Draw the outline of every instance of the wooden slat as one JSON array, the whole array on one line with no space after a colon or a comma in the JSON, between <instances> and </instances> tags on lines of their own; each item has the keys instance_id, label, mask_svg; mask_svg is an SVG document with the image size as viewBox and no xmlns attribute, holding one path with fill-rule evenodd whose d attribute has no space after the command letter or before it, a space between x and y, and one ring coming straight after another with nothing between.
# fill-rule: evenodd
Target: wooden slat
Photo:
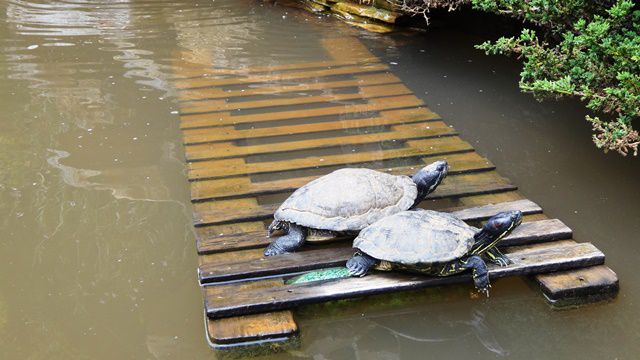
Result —
<instances>
[{"instance_id":1,"label":"wooden slat","mask_svg":"<svg viewBox=\"0 0 640 360\"><path fill-rule=\"evenodd\" d=\"M471 282L469 274L446 277L430 277L410 274L394 273L377 273L358 278L347 278L330 281L324 281L282 286L243 292L217 292L214 285L206 294L206 314L214 318L292 308L300 305L383 293L417 289L455 283ZM495 279L500 277L550 272L602 264L605 255L589 243L574 243L572 244L560 244L554 247L533 245L511 252L507 250L507 254L514 263L507 267L488 266L491 279Z\"/></svg>"},{"instance_id":2,"label":"wooden slat","mask_svg":"<svg viewBox=\"0 0 640 360\"><path fill-rule=\"evenodd\" d=\"M457 197L508 191L517 189L514 185L509 184L507 180L498 176L494 172L493 176L479 176L485 174L453 176L446 179L437 189L434 193L429 195L427 199L435 199L449 197ZM232 212L225 209L207 209L208 205L200 207L196 203L194 215L194 226L200 226L245 221L252 221L270 219L277 208L280 204L272 204L238 209ZM536 205L534 207L532 202L519 202L513 206L521 205L526 208L532 207L536 209L540 208ZM495 207L487 206L487 212L495 211Z\"/></svg>"},{"instance_id":3,"label":"wooden slat","mask_svg":"<svg viewBox=\"0 0 640 360\"><path fill-rule=\"evenodd\" d=\"M277 193L290 192L321 176L307 176L253 183L248 177L237 177L225 179L196 181L191 183L191 195L192 201L200 201L238 197L256 196ZM449 176L468 173L488 171L495 169L494 165L486 159L474 152L443 155L437 158L445 160L449 163ZM392 168L386 167L372 167L376 170L395 175L411 175L434 159L428 158L421 160L425 163L411 166L396 167Z\"/></svg>"},{"instance_id":4,"label":"wooden slat","mask_svg":"<svg viewBox=\"0 0 640 360\"><path fill-rule=\"evenodd\" d=\"M388 66L383 64L365 64L367 65L329 68L325 69L295 72L289 72L281 73L228 78L209 78L205 77L184 79L175 80L175 86L178 90L193 89L208 87L260 83L321 77L340 75L346 75L362 73L375 72L388 70Z\"/></svg>"},{"instance_id":5,"label":"wooden slat","mask_svg":"<svg viewBox=\"0 0 640 360\"><path fill-rule=\"evenodd\" d=\"M190 181L221 178L243 175L269 173L291 170L308 169L339 165L353 164L401 158L431 156L472 151L472 146L455 135L447 137L409 142L411 147L378 151L322 156L314 156L283 161L248 163L239 158L219 160L212 160L190 163L188 177ZM426 144L423 146L416 146L420 144Z\"/></svg>"},{"instance_id":6,"label":"wooden slat","mask_svg":"<svg viewBox=\"0 0 640 360\"><path fill-rule=\"evenodd\" d=\"M390 131L353 135L347 134L343 136L325 137L303 140L244 146L238 146L231 142L195 145L185 147L187 161L198 161L255 155L280 153L301 150L307 150L356 145L373 144L388 141L400 141L458 135L453 129L442 122L430 122L428 123L417 123L406 125L398 125L391 127Z\"/></svg>"},{"instance_id":7,"label":"wooden slat","mask_svg":"<svg viewBox=\"0 0 640 360\"><path fill-rule=\"evenodd\" d=\"M234 75L247 76L256 73L262 73L279 72L297 70L305 70L317 68L329 68L376 63L380 60L373 58L343 61L339 60L331 60L297 63L279 64L256 66L247 66L236 68L215 68L210 65L206 65L198 63L182 61L175 67L174 72L175 76L170 80L175 80L199 77L222 76Z\"/></svg>"},{"instance_id":8,"label":"wooden slat","mask_svg":"<svg viewBox=\"0 0 640 360\"><path fill-rule=\"evenodd\" d=\"M268 245L274 239L270 239L265 236L265 231L250 232L198 239L197 246L199 254L207 254L245 249L262 248ZM542 220L524 223L511 235L509 240L515 245L515 238L519 239L523 243L534 241L534 236L541 241L548 241L569 238L572 236L572 230L559 220L555 219ZM529 235L533 237L527 237Z\"/></svg>"},{"instance_id":9,"label":"wooden slat","mask_svg":"<svg viewBox=\"0 0 640 360\"><path fill-rule=\"evenodd\" d=\"M238 261L231 261L223 263L211 263L200 266L198 272L201 283L211 283L242 279L246 279L278 275L279 276L323 268L345 265L346 261L353 255L353 249L348 245L347 247L324 247L320 249L301 251L282 256L262 257ZM523 223L511 234L500 242L501 247L534 243L571 238L572 233L570 229L560 221L554 219L529 222ZM264 233L260 233L259 237L266 245Z\"/></svg>"},{"instance_id":10,"label":"wooden slat","mask_svg":"<svg viewBox=\"0 0 640 360\"><path fill-rule=\"evenodd\" d=\"M190 103L182 103L180 112L182 116L189 116L210 113L251 109L266 108L272 108L282 106L288 106L321 103L325 103L393 96L409 95L411 92L404 84L385 84L387 85L370 86L360 88L358 92L354 93L339 94L326 94L311 96L284 97L280 98L249 101L233 102L227 102L224 100L207 100Z\"/></svg>"},{"instance_id":11,"label":"wooden slat","mask_svg":"<svg viewBox=\"0 0 640 360\"><path fill-rule=\"evenodd\" d=\"M619 283L618 278L615 272L606 266L602 265L587 268L541 275L537 276L536 278L549 302L563 306L570 305L575 305L576 298L596 297L596 300L602 300L611 297L617 293L619 289ZM577 303L584 302L579 300Z\"/></svg>"},{"instance_id":12,"label":"wooden slat","mask_svg":"<svg viewBox=\"0 0 640 360\"><path fill-rule=\"evenodd\" d=\"M242 97L260 95L268 95L292 93L298 93L307 91L336 89L398 83L401 81L396 76L390 73L376 73L374 74L357 75L352 78L347 80L303 83L288 85L277 85L269 84L268 86L254 87L243 89L225 90L221 88L208 88L193 90L186 90L178 92L178 97L181 102L193 101L209 99L228 99L238 97Z\"/></svg>"},{"instance_id":13,"label":"wooden slat","mask_svg":"<svg viewBox=\"0 0 640 360\"><path fill-rule=\"evenodd\" d=\"M245 123L253 123L282 120L299 119L302 124L308 118L339 115L344 116L348 114L359 114L363 113L387 110L422 106L424 102L413 95L407 95L403 96L377 98L369 99L366 104L348 104L339 106L304 109L304 111L296 110L262 113L258 114L238 115L232 115L228 113L205 114L188 116L181 119L181 128L185 129L205 127L224 126Z\"/></svg>"},{"instance_id":14,"label":"wooden slat","mask_svg":"<svg viewBox=\"0 0 640 360\"><path fill-rule=\"evenodd\" d=\"M411 108L407 109L392 110L382 112L376 117L371 117L356 119L351 119L296 125L279 126L262 128L244 129L239 130L232 126L209 128L187 129L183 130L183 137L185 145L190 145L215 142L243 139L252 139L272 137L276 136L312 133L319 133L329 131L366 128L426 121L434 121L440 118L436 114L424 108Z\"/></svg>"}]
</instances>

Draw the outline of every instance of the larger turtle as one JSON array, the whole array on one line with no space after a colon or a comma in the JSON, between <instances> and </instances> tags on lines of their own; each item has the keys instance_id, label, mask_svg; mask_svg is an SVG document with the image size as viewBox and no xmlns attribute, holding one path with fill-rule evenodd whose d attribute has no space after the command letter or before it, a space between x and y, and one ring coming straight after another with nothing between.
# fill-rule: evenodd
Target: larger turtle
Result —
<instances>
[{"instance_id":1,"label":"larger turtle","mask_svg":"<svg viewBox=\"0 0 640 360\"><path fill-rule=\"evenodd\" d=\"M502 212L490 218L481 230L471 226L450 214L427 210L418 209L414 211L404 211L385 218L362 230L354 241L353 247L358 250L346 265L351 276L364 276L373 268L386 271L393 270L402 270L438 276L446 276L455 274L471 269L476 288L488 295L489 279L485 260L500 266L506 266L512 263L495 245L522 222L522 213L518 211Z\"/></svg>"},{"instance_id":2,"label":"larger turtle","mask_svg":"<svg viewBox=\"0 0 640 360\"><path fill-rule=\"evenodd\" d=\"M337 170L308 183L294 192L277 210L274 215L274 220L268 228L268 236L272 236L277 232L285 233L269 245L264 251L265 257L294 251L303 245L305 241L324 241L341 237L354 236L362 229L382 218L414 207L419 203L439 185L448 172L448 163L441 159L425 167L412 176L398 176L363 168L348 168Z\"/></svg>"}]
</instances>

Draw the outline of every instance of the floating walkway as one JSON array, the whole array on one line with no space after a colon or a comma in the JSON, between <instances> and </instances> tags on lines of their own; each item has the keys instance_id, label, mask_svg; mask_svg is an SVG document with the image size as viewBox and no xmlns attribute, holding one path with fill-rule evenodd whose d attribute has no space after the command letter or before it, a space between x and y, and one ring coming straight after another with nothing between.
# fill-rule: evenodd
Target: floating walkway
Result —
<instances>
[{"instance_id":1,"label":"floating walkway","mask_svg":"<svg viewBox=\"0 0 640 360\"><path fill-rule=\"evenodd\" d=\"M341 167L368 167L395 174L413 174L419 167L438 159L446 159L450 166L449 176L421 206L449 212L475 225L498 212L511 209L521 210L525 214L524 223L503 241L504 251L515 263L503 268L489 265L491 278L531 274L549 302L564 305L612 297L618 290L618 281L614 272L604 265L605 255L592 244L572 240L572 231L560 220L547 218L540 207L517 192L515 186L496 172L493 164L478 153L434 113L355 38L323 40L331 60L315 62L236 69L215 69L208 59L199 59L192 53L178 55L174 82L178 94L193 207L199 262L198 276L203 288L208 338L213 346L221 348L263 341L284 341L298 331L292 310L301 305L382 293L417 289L461 282L472 284L469 274L439 278L400 273L377 273L361 278L351 278L287 285L284 280L293 275L312 270L343 265L352 253L350 240L308 247L294 254L264 258L261 252L268 243L265 229L278 205L293 191L313 179Z\"/></svg>"}]
</instances>

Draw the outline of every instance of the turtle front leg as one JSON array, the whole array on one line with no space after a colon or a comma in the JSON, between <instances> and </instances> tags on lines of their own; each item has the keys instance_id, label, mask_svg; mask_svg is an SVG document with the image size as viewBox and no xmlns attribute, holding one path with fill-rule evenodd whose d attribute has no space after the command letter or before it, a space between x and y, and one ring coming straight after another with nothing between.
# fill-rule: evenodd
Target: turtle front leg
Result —
<instances>
[{"instance_id":1,"label":"turtle front leg","mask_svg":"<svg viewBox=\"0 0 640 360\"><path fill-rule=\"evenodd\" d=\"M507 265L513 264L513 261L511 260L505 255L496 247L494 246L485 252L486 258L487 256L488 261L499 266L504 267L509 266Z\"/></svg>"},{"instance_id":2,"label":"turtle front leg","mask_svg":"<svg viewBox=\"0 0 640 360\"><path fill-rule=\"evenodd\" d=\"M475 285L479 292L483 293L489 298L489 292L490 286L487 266L483 259L479 255L474 255L460 261L460 265L465 269L471 269L473 278Z\"/></svg>"},{"instance_id":3,"label":"turtle front leg","mask_svg":"<svg viewBox=\"0 0 640 360\"><path fill-rule=\"evenodd\" d=\"M361 277L366 275L370 270L371 268L375 266L378 260L368 255L363 253L357 252L354 256L347 261L346 266L350 275L353 276L357 276Z\"/></svg>"},{"instance_id":4,"label":"turtle front leg","mask_svg":"<svg viewBox=\"0 0 640 360\"><path fill-rule=\"evenodd\" d=\"M291 252L296 250L301 247L304 243L306 238L307 232L307 228L291 223L290 223L288 227L288 233L285 235L280 237L275 240L265 249L264 254L266 256L271 256L283 254Z\"/></svg>"}]
</instances>

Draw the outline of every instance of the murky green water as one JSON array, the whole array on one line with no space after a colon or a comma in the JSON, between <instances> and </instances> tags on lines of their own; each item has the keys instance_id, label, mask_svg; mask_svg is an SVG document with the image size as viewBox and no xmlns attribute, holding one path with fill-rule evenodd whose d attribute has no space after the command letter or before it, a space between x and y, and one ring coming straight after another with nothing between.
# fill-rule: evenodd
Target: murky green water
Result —
<instances>
[{"instance_id":1,"label":"murky green water","mask_svg":"<svg viewBox=\"0 0 640 360\"><path fill-rule=\"evenodd\" d=\"M432 290L404 298L386 297L302 309L298 317L302 332L301 347L273 358L310 357L319 359L506 358L521 359L635 359L640 351L640 283L636 275L640 249L636 240L640 231L640 194L637 189L640 172L639 160L602 154L591 145L583 108L577 102L538 103L516 89L518 68L515 62L470 50L482 38L458 27L434 27L425 35L370 35L327 19L251 0L179 1L8 1L0 3L0 108L0 227L0 354L2 359L193 359L215 358L205 341L202 320L202 300L195 274L197 263L176 104L169 81L176 50L201 52L219 66L231 67L312 61L325 56L318 40L326 36L359 36L374 53L384 59L412 90L515 182L523 193L572 227L579 241L591 241L607 254L607 262L621 277L622 291L613 303L560 312L550 310L529 284L518 279L497 281L490 301L469 300L466 286Z\"/></svg>"}]
</instances>

